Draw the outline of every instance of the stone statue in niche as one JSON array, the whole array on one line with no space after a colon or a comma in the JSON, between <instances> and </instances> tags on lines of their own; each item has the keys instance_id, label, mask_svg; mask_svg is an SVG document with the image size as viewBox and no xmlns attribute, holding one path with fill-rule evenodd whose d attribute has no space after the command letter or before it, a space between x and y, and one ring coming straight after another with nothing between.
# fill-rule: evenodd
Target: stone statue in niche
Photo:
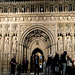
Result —
<instances>
[{"instance_id":1,"label":"stone statue in niche","mask_svg":"<svg viewBox=\"0 0 75 75\"><path fill-rule=\"evenodd\" d=\"M17 38L15 37L13 37L13 48L12 52L16 52L17 50Z\"/></svg>"},{"instance_id":2,"label":"stone statue in niche","mask_svg":"<svg viewBox=\"0 0 75 75\"><path fill-rule=\"evenodd\" d=\"M9 38L7 37L5 38L4 47L4 52L10 51L8 50L9 48Z\"/></svg>"},{"instance_id":3,"label":"stone statue in niche","mask_svg":"<svg viewBox=\"0 0 75 75\"><path fill-rule=\"evenodd\" d=\"M58 39L58 46L57 44L58 48L58 51L62 51L63 49L63 45L62 36L59 36Z\"/></svg>"},{"instance_id":4,"label":"stone statue in niche","mask_svg":"<svg viewBox=\"0 0 75 75\"><path fill-rule=\"evenodd\" d=\"M65 6L64 9L66 12L68 10L68 6Z\"/></svg>"},{"instance_id":5,"label":"stone statue in niche","mask_svg":"<svg viewBox=\"0 0 75 75\"><path fill-rule=\"evenodd\" d=\"M71 51L72 45L70 36L67 36L66 39L66 47L67 51Z\"/></svg>"},{"instance_id":6,"label":"stone statue in niche","mask_svg":"<svg viewBox=\"0 0 75 75\"><path fill-rule=\"evenodd\" d=\"M58 9L58 6L56 4L55 6L55 10L57 13Z\"/></svg>"}]
</instances>

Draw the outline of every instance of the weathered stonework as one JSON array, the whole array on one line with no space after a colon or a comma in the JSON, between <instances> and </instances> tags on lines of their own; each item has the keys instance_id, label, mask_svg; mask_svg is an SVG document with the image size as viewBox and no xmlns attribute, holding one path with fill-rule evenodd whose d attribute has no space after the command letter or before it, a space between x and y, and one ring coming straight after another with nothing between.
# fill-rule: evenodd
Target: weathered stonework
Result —
<instances>
[{"instance_id":1,"label":"weathered stonework","mask_svg":"<svg viewBox=\"0 0 75 75\"><path fill-rule=\"evenodd\" d=\"M50 12L50 11L48 7L50 5L49 2L46 2L46 3L42 1L43 2L31 2L27 1L29 2L12 2L0 3L0 75L5 75L6 73L10 73L10 67L9 63L11 59L15 54L17 62L22 63L23 59L26 55L29 62L29 67L28 67L30 70L30 61L33 51L37 48L39 48L42 52L44 56L44 59L48 60L47 59L48 55L52 54L55 55L55 52L59 52L60 55L65 49L71 57L75 60L75 10L69 11L67 11L67 6L65 3L65 11L59 12L58 9L58 4L62 2L55 4L55 8L53 12ZM45 9L43 12L38 9L39 8L40 8L40 3L44 4L47 7L43 8ZM36 4L34 5L36 9L36 10L33 11L35 12L31 12L30 7L31 7L30 4ZM9 11L5 13L6 10L4 10L4 5L5 5L10 8L8 9ZM26 10L25 11L27 12L24 12L24 9L22 6L27 4ZM11 6L13 9L13 6L17 7L15 11L14 8L12 12ZM35 5L38 3L39 5L39 6ZM74 4L74 9L75 9L75 5ZM21 7L22 8L23 12L22 10L21 12ZM70 2L71 3L73 4L74 3ZM3 7L1 7L2 5ZM54 5L54 2L53 3ZM69 5L69 2L68 3ZM19 6L16 6L17 5Z\"/></svg>"}]
</instances>

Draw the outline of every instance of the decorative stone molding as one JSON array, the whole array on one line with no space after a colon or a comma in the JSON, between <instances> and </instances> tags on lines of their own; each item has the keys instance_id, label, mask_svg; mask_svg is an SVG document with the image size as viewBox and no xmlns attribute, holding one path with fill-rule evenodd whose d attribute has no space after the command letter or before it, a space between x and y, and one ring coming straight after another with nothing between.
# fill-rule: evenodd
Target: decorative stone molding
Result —
<instances>
[{"instance_id":1,"label":"decorative stone molding","mask_svg":"<svg viewBox=\"0 0 75 75\"><path fill-rule=\"evenodd\" d=\"M70 16L29 16L17 17L19 16L15 17L9 17L11 16L7 17L2 17L4 18L0 17L1 20L0 21L3 22L16 22L29 21L75 21L75 18L73 14L73 16L69 15Z\"/></svg>"}]
</instances>

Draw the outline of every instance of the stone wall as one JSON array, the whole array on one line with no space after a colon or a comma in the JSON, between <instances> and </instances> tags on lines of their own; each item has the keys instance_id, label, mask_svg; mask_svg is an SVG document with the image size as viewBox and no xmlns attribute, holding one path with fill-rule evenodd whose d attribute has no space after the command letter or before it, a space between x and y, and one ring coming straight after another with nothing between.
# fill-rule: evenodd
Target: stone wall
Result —
<instances>
[{"instance_id":1,"label":"stone wall","mask_svg":"<svg viewBox=\"0 0 75 75\"><path fill-rule=\"evenodd\" d=\"M51 52L54 56L56 51L57 52L58 51L61 55L61 51L62 53L65 49L68 53L68 55L70 55L75 61L75 54L74 56L75 52L75 11L71 11L71 12L66 11L67 12L44 12L40 13L42 12L37 13L33 12L35 13L26 12L28 13L0 13L0 74L3 75L7 73L10 73L10 67L9 63L11 59L15 54L16 56L16 58L17 62L22 63L23 57L27 55L27 60L28 58L29 64L30 64L30 58L35 48L37 48L41 49L44 55L44 56L46 60L48 56ZM29 66L30 69L30 65Z\"/></svg>"}]
</instances>

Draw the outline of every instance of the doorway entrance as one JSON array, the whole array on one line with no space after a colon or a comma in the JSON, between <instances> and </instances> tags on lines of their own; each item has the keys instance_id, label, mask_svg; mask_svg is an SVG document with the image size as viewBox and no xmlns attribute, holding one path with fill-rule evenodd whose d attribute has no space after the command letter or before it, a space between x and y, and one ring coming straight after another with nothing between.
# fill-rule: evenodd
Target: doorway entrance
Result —
<instances>
[{"instance_id":1,"label":"doorway entrance","mask_svg":"<svg viewBox=\"0 0 75 75\"><path fill-rule=\"evenodd\" d=\"M35 67L34 64L34 57L36 53L39 57L39 72L42 72L43 70L43 66L44 56L42 51L38 48L36 48L32 53L30 66L30 71L33 72L34 72Z\"/></svg>"}]
</instances>

